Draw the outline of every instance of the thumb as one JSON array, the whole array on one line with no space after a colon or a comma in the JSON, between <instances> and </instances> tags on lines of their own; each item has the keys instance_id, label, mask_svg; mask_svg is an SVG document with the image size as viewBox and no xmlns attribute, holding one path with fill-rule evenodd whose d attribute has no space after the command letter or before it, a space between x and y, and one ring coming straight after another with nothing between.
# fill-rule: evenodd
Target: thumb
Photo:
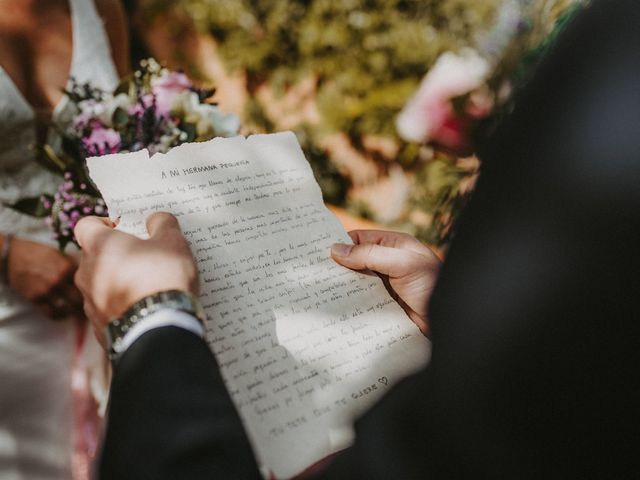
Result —
<instances>
[{"instance_id":1,"label":"thumb","mask_svg":"<svg viewBox=\"0 0 640 480\"><path fill-rule=\"evenodd\" d=\"M81 219L74 228L74 234L79 245L86 250L92 250L98 238L102 233L113 230L112 223L109 219L102 217L88 216Z\"/></svg>"},{"instance_id":2,"label":"thumb","mask_svg":"<svg viewBox=\"0 0 640 480\"><path fill-rule=\"evenodd\" d=\"M175 231L181 233L180 227L176 217L169 213L163 212L156 212L147 218L146 225L147 230L151 238L159 237L168 233L175 233Z\"/></svg>"},{"instance_id":3,"label":"thumb","mask_svg":"<svg viewBox=\"0 0 640 480\"><path fill-rule=\"evenodd\" d=\"M338 263L348 268L355 270L371 270L393 278L401 277L411 270L411 265L415 263L413 258L416 254L410 251L387 247L376 244L368 243L370 244L347 245L349 244L336 244L332 246L331 251L332 258Z\"/></svg>"}]
</instances>

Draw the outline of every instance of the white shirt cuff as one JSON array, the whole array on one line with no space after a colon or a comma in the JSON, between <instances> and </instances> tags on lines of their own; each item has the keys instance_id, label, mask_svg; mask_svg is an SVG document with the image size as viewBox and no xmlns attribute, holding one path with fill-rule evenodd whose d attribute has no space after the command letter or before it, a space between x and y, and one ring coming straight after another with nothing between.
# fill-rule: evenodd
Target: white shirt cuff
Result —
<instances>
[{"instance_id":1,"label":"white shirt cuff","mask_svg":"<svg viewBox=\"0 0 640 480\"><path fill-rule=\"evenodd\" d=\"M122 352L126 351L133 343L145 333L153 329L169 326L173 326L187 330L200 337L204 336L204 329L201 323L192 315L182 311L166 308L150 314L134 325L131 328L125 335L122 342Z\"/></svg>"}]
</instances>

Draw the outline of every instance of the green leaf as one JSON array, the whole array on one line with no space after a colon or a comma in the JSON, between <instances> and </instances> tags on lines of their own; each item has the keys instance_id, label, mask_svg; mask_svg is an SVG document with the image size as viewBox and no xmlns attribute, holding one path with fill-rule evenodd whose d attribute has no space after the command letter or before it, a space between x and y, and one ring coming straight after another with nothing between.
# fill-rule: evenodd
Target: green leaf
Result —
<instances>
[{"instance_id":1,"label":"green leaf","mask_svg":"<svg viewBox=\"0 0 640 480\"><path fill-rule=\"evenodd\" d=\"M132 94L133 86L133 79L131 75L128 75L120 81L120 82L113 94L115 96L122 93L128 95Z\"/></svg>"},{"instance_id":2,"label":"green leaf","mask_svg":"<svg viewBox=\"0 0 640 480\"><path fill-rule=\"evenodd\" d=\"M129 121L129 114L122 108L118 107L114 112L112 118L112 124L115 129L120 129L125 127Z\"/></svg>"},{"instance_id":3,"label":"green leaf","mask_svg":"<svg viewBox=\"0 0 640 480\"><path fill-rule=\"evenodd\" d=\"M55 166L60 173L64 173L68 168L67 164L53 149L50 145L45 144L42 148L42 150L45 159L49 161L51 165Z\"/></svg>"},{"instance_id":4,"label":"green leaf","mask_svg":"<svg viewBox=\"0 0 640 480\"><path fill-rule=\"evenodd\" d=\"M67 135L61 134L60 137L62 141L61 147L62 155L66 158L65 163L69 164L70 163L79 164L83 164L83 152L80 148L80 141L71 137Z\"/></svg>"},{"instance_id":5,"label":"green leaf","mask_svg":"<svg viewBox=\"0 0 640 480\"><path fill-rule=\"evenodd\" d=\"M182 130L187 134L187 138L184 142L193 142L195 139L197 135L196 130L196 125L192 123L185 122L181 123L180 128Z\"/></svg>"},{"instance_id":6,"label":"green leaf","mask_svg":"<svg viewBox=\"0 0 640 480\"><path fill-rule=\"evenodd\" d=\"M38 218L46 218L50 213L50 209L46 209L42 201L42 197L28 197L20 200L13 204L4 204L8 207L21 213ZM50 195L45 195L51 202L54 198Z\"/></svg>"}]
</instances>

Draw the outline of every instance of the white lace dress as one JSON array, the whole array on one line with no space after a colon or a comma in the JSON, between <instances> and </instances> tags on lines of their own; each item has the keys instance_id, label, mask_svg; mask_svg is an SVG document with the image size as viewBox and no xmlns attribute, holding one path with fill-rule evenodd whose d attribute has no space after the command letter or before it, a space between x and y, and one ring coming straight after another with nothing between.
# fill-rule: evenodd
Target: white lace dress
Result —
<instances>
[{"instance_id":1,"label":"white lace dress","mask_svg":"<svg viewBox=\"0 0 640 480\"><path fill-rule=\"evenodd\" d=\"M73 326L71 322L55 322L43 317L35 308L4 287L0 287L0 480L70 479L71 475L72 442L71 369L74 350ZM36 163L30 148L36 141L35 113L4 70L0 66L0 231L54 246L42 221L19 214L3 205L27 197L54 191L59 180ZM92 0L70 0L73 31L73 54L70 74L78 80L113 89L118 80L104 27ZM54 120L60 120L69 111L64 100L54 110Z\"/></svg>"}]
</instances>

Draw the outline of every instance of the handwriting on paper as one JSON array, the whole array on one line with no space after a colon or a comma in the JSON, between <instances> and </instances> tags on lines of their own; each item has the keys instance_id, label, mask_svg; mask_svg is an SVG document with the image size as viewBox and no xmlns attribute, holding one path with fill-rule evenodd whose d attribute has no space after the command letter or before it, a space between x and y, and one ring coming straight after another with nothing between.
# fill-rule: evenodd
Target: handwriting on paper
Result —
<instances>
[{"instance_id":1,"label":"handwriting on paper","mask_svg":"<svg viewBox=\"0 0 640 480\"><path fill-rule=\"evenodd\" d=\"M332 243L351 241L334 216L324 207L320 190L292 133L215 140L181 147L150 159L142 153L103 157L89 160L90 170L112 213L122 217L119 229L145 237L144 218L156 211L168 211L176 215L198 262L201 285L201 299L207 316L206 337L216 357L227 388L243 420L260 463L280 477L290 477L316 461L345 446L345 435L354 419L398 380L425 364L428 354L428 343L388 294L379 277L353 272L334 263L327 254ZM116 169L128 169L127 181L117 180L111 173Z\"/></svg>"}]
</instances>

